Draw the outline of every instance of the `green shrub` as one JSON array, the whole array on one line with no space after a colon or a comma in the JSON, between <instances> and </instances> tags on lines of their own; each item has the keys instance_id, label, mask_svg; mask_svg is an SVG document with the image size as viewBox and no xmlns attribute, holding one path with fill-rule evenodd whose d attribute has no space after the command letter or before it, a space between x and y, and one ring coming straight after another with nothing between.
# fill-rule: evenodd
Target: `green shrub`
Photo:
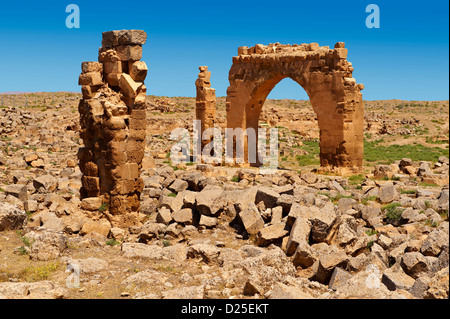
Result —
<instances>
[{"instance_id":1,"label":"green shrub","mask_svg":"<svg viewBox=\"0 0 450 319\"><path fill-rule=\"evenodd\" d=\"M385 216L387 220L387 222L392 223L394 223L400 221L402 213L403 213L403 209L397 208L402 205L398 203L392 203L383 207L382 209L385 213Z\"/></svg>"}]
</instances>

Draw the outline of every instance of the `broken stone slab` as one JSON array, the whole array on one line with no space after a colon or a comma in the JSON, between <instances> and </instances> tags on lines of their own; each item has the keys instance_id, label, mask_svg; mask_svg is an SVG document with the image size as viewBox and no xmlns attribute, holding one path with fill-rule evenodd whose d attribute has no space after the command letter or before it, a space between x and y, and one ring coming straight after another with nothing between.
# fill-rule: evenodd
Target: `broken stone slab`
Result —
<instances>
[{"instance_id":1,"label":"broken stone slab","mask_svg":"<svg viewBox=\"0 0 450 319\"><path fill-rule=\"evenodd\" d=\"M296 218L296 219L291 229L289 237L286 248L286 253L289 257L294 254L300 244L307 245L310 234L311 228L311 224L304 216L300 216Z\"/></svg>"},{"instance_id":2,"label":"broken stone slab","mask_svg":"<svg viewBox=\"0 0 450 319\"><path fill-rule=\"evenodd\" d=\"M89 197L87 198L83 198L81 201L81 208L85 210L92 211L96 211L101 207L103 203L103 199L100 197Z\"/></svg>"},{"instance_id":3,"label":"broken stone slab","mask_svg":"<svg viewBox=\"0 0 450 319\"><path fill-rule=\"evenodd\" d=\"M273 208L275 205L277 201L280 196L280 194L272 189L273 188L263 186L259 186L257 190L256 198L255 199L255 203L264 202L266 208Z\"/></svg>"},{"instance_id":4,"label":"broken stone slab","mask_svg":"<svg viewBox=\"0 0 450 319\"><path fill-rule=\"evenodd\" d=\"M102 236L106 239L107 238L109 234L111 229L111 225L109 221L105 218L103 218L99 220L86 220L82 227L80 231L80 234L84 236L89 234L94 233L98 234Z\"/></svg>"},{"instance_id":5,"label":"broken stone slab","mask_svg":"<svg viewBox=\"0 0 450 319\"><path fill-rule=\"evenodd\" d=\"M194 214L192 209L190 208L184 208L180 210L173 213L172 214L172 218L175 222L180 223L186 225L192 225L194 222Z\"/></svg>"},{"instance_id":6,"label":"broken stone slab","mask_svg":"<svg viewBox=\"0 0 450 319\"><path fill-rule=\"evenodd\" d=\"M432 279L426 275L424 275L416 279L413 285L409 290L410 293L415 297L421 299L423 299L432 281Z\"/></svg>"},{"instance_id":7,"label":"broken stone slab","mask_svg":"<svg viewBox=\"0 0 450 319\"><path fill-rule=\"evenodd\" d=\"M99 258L91 257L89 258L72 260L72 259L67 260L67 264L70 265L76 265L80 268L79 269L82 274L94 274L99 272L103 270L107 270L109 266L109 263L105 260Z\"/></svg>"},{"instance_id":8,"label":"broken stone slab","mask_svg":"<svg viewBox=\"0 0 450 319\"><path fill-rule=\"evenodd\" d=\"M204 286L193 286L191 287L184 287L167 290L162 292L163 299L204 299Z\"/></svg>"},{"instance_id":9,"label":"broken stone slab","mask_svg":"<svg viewBox=\"0 0 450 319\"><path fill-rule=\"evenodd\" d=\"M378 196L380 200L381 203L390 203L400 198L400 194L397 190L393 183L385 183L380 186Z\"/></svg>"},{"instance_id":10,"label":"broken stone slab","mask_svg":"<svg viewBox=\"0 0 450 319\"><path fill-rule=\"evenodd\" d=\"M283 214L286 215L288 214L290 210L294 203L296 203L296 199L294 195L284 194L283 194L277 199L276 206L281 206L283 209Z\"/></svg>"},{"instance_id":11,"label":"broken stone slab","mask_svg":"<svg viewBox=\"0 0 450 319\"><path fill-rule=\"evenodd\" d=\"M134 81L132 77L126 73L122 73L120 78L119 85L121 89L121 91L126 97L131 98L135 98L137 95L139 90L143 83Z\"/></svg>"},{"instance_id":12,"label":"broken stone slab","mask_svg":"<svg viewBox=\"0 0 450 319\"><path fill-rule=\"evenodd\" d=\"M201 215L199 223L200 226L203 226L208 228L212 228L218 225L218 220L217 218L204 215Z\"/></svg>"},{"instance_id":13,"label":"broken stone slab","mask_svg":"<svg viewBox=\"0 0 450 319\"><path fill-rule=\"evenodd\" d=\"M132 77L134 81L139 82L144 82L145 79L147 75L148 69L147 64L143 61L136 61L131 64L129 68L130 72L130 76Z\"/></svg>"},{"instance_id":14,"label":"broken stone slab","mask_svg":"<svg viewBox=\"0 0 450 319\"><path fill-rule=\"evenodd\" d=\"M420 249L421 253L426 256L438 256L445 245L448 244L449 238L448 226L448 222L445 224L447 225L446 229L444 228L439 228L432 231L424 241Z\"/></svg>"},{"instance_id":15,"label":"broken stone slab","mask_svg":"<svg viewBox=\"0 0 450 319\"><path fill-rule=\"evenodd\" d=\"M263 247L268 246L271 244L276 244L280 245L283 238L290 233L286 227L286 223L281 222L276 224L265 227L259 230L256 237L255 241L256 245Z\"/></svg>"},{"instance_id":16,"label":"broken stone slab","mask_svg":"<svg viewBox=\"0 0 450 319\"><path fill-rule=\"evenodd\" d=\"M7 185L4 189L6 195L11 195L17 198L22 201L24 201L28 200L28 194L27 185L13 184L9 185Z\"/></svg>"},{"instance_id":17,"label":"broken stone slab","mask_svg":"<svg viewBox=\"0 0 450 319\"><path fill-rule=\"evenodd\" d=\"M340 266L344 266L347 261L348 261L348 257L345 252L333 245L329 245L325 251L319 253L319 258L313 265L313 276L310 278L323 284L327 284L329 281L333 272L334 268Z\"/></svg>"},{"instance_id":18,"label":"broken stone slab","mask_svg":"<svg viewBox=\"0 0 450 319\"><path fill-rule=\"evenodd\" d=\"M415 280L411 277L406 274L402 271L394 271L393 269L389 268L388 269L384 271L381 281L390 291L394 291L398 289L402 289L407 291L411 289L414 284Z\"/></svg>"},{"instance_id":19,"label":"broken stone slab","mask_svg":"<svg viewBox=\"0 0 450 319\"><path fill-rule=\"evenodd\" d=\"M38 202L35 200L26 200L24 203L24 210L27 212L36 212L38 209Z\"/></svg>"},{"instance_id":20,"label":"broken stone slab","mask_svg":"<svg viewBox=\"0 0 450 319\"><path fill-rule=\"evenodd\" d=\"M281 222L281 221L283 217L283 210L281 206L277 206L277 207L272 208L271 213L271 223L272 225L277 223Z\"/></svg>"},{"instance_id":21,"label":"broken stone slab","mask_svg":"<svg viewBox=\"0 0 450 319\"><path fill-rule=\"evenodd\" d=\"M220 253L220 249L213 245L205 244L196 244L189 247L187 253L187 258L200 258L203 262L208 263L218 262L218 258Z\"/></svg>"},{"instance_id":22,"label":"broken stone slab","mask_svg":"<svg viewBox=\"0 0 450 319\"><path fill-rule=\"evenodd\" d=\"M175 193L179 193L185 191L189 186L187 182L183 180L179 179L177 179L173 181L168 188L170 190Z\"/></svg>"},{"instance_id":23,"label":"broken stone slab","mask_svg":"<svg viewBox=\"0 0 450 319\"><path fill-rule=\"evenodd\" d=\"M317 261L318 255L314 248L313 248L306 242L299 242L299 244L293 256L293 265L297 267L297 266L301 266L303 268L307 268L314 264Z\"/></svg>"},{"instance_id":24,"label":"broken stone slab","mask_svg":"<svg viewBox=\"0 0 450 319\"><path fill-rule=\"evenodd\" d=\"M33 181L33 185L36 190L38 191L47 192L51 192L55 191L58 185L57 179L54 177L50 175L44 175L42 176L36 177Z\"/></svg>"},{"instance_id":25,"label":"broken stone slab","mask_svg":"<svg viewBox=\"0 0 450 319\"><path fill-rule=\"evenodd\" d=\"M135 230L139 234L138 239L140 243L146 243L152 240L153 239L158 238L161 234L165 234L164 233L167 228L166 224L158 223L157 223L153 221L148 221L141 227Z\"/></svg>"},{"instance_id":26,"label":"broken stone slab","mask_svg":"<svg viewBox=\"0 0 450 319\"><path fill-rule=\"evenodd\" d=\"M0 282L0 299L61 299L68 298L69 294L67 290L61 286L50 281L40 281L36 282Z\"/></svg>"},{"instance_id":27,"label":"broken stone slab","mask_svg":"<svg viewBox=\"0 0 450 319\"><path fill-rule=\"evenodd\" d=\"M401 261L401 265L406 274L410 276L415 279L427 274L430 270L430 263L425 256L424 256L419 252L407 252L402 256Z\"/></svg>"},{"instance_id":28,"label":"broken stone slab","mask_svg":"<svg viewBox=\"0 0 450 319\"><path fill-rule=\"evenodd\" d=\"M248 234L253 235L258 233L264 226L264 222L255 204L254 203L250 203L248 207L247 207L239 213L239 216Z\"/></svg>"},{"instance_id":29,"label":"broken stone slab","mask_svg":"<svg viewBox=\"0 0 450 319\"><path fill-rule=\"evenodd\" d=\"M201 215L213 216L217 216L219 212L221 212L224 208L227 203L223 195L224 190L220 189L206 189L199 192L196 196L196 205L197 209Z\"/></svg>"},{"instance_id":30,"label":"broken stone slab","mask_svg":"<svg viewBox=\"0 0 450 319\"><path fill-rule=\"evenodd\" d=\"M336 290L341 286L346 284L348 280L352 277L351 273L350 273L339 267L336 267L333 272L329 282L329 288L335 290Z\"/></svg>"},{"instance_id":31,"label":"broken stone slab","mask_svg":"<svg viewBox=\"0 0 450 319\"><path fill-rule=\"evenodd\" d=\"M164 195L160 196L158 206L160 208L166 207L167 208L174 212L181 210L184 204L184 201L182 193L180 193L175 197L171 197Z\"/></svg>"},{"instance_id":32,"label":"broken stone slab","mask_svg":"<svg viewBox=\"0 0 450 319\"><path fill-rule=\"evenodd\" d=\"M327 202L324 206L320 208L316 206L305 206L295 203L292 206L287 217L287 222L288 226L293 225L296 219L300 216L302 216L309 220L311 224L311 231L312 237L315 242L322 242L326 241L328 234L335 222L337 216L334 207L333 203Z\"/></svg>"},{"instance_id":33,"label":"broken stone slab","mask_svg":"<svg viewBox=\"0 0 450 319\"><path fill-rule=\"evenodd\" d=\"M156 218L157 223L161 223L167 225L173 220L172 215L169 209L168 209L164 207L159 209L158 208L158 212Z\"/></svg>"}]
</instances>

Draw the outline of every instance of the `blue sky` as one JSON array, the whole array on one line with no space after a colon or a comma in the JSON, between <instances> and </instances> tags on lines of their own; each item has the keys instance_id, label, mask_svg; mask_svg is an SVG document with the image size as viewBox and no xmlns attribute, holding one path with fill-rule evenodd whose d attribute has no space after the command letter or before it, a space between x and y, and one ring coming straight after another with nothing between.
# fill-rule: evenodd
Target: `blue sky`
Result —
<instances>
[{"instance_id":1,"label":"blue sky","mask_svg":"<svg viewBox=\"0 0 450 319\"><path fill-rule=\"evenodd\" d=\"M87 1L83 0L55 1L36 1L1 1L0 9L0 92L23 91L31 92L42 91L80 91L77 81L82 61L96 61L103 31L122 29L144 29L149 37L144 49L143 59L150 68L147 80L148 94L167 96L195 96L195 83L200 65L208 65L212 75L211 81L219 97L227 94L229 68L239 46L279 42L285 44L316 42L333 47L336 42L343 41L349 50L348 59L355 67L354 76L358 83L364 83L363 98L367 100L386 99L425 100L449 100L449 1L361 0L329 1L253 1L129 1ZM268 98L308 98L302 88L287 78L276 86ZM78 4L81 14L81 29L66 29L66 6L71 3ZM372 3L379 5L381 25L380 29L368 29L365 24L366 16L365 7Z\"/></svg>"}]
</instances>

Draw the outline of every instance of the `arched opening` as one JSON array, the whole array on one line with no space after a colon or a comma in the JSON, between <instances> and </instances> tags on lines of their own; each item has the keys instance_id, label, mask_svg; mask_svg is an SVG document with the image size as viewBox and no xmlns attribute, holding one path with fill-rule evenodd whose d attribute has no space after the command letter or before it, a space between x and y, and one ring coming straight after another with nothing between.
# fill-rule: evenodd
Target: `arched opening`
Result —
<instances>
[{"instance_id":1,"label":"arched opening","mask_svg":"<svg viewBox=\"0 0 450 319\"><path fill-rule=\"evenodd\" d=\"M279 136L279 148L278 165L280 169L298 169L302 167L309 166L316 168L320 165L320 150L319 145L320 133L317 116L312 107L307 93L299 84L290 78L284 78L272 89L263 105L259 118L259 127L264 128L277 128ZM265 150L268 154L269 149Z\"/></svg>"},{"instance_id":2,"label":"arched opening","mask_svg":"<svg viewBox=\"0 0 450 319\"><path fill-rule=\"evenodd\" d=\"M356 83L351 74L353 69L350 63L346 61L346 50L341 43L337 43L335 49L331 50L327 47L319 47L308 45L301 45L298 53L290 46L280 46L275 50L265 52L264 47L256 46L247 50L245 47L239 50L239 56L233 58L233 64L230 70L229 77L230 85L227 91L227 127L234 130L239 129L250 131L258 130L260 123L260 117L265 101L276 85L284 79L289 78L301 86L308 95L312 108L317 116L319 131L320 167L347 167L359 169L362 165L363 143L363 128L364 108L361 92L363 86ZM240 140L244 141L244 155L250 154L250 139L241 135ZM247 156L244 162L257 167L260 163L253 164ZM278 55L278 51L286 52Z\"/></svg>"}]
</instances>

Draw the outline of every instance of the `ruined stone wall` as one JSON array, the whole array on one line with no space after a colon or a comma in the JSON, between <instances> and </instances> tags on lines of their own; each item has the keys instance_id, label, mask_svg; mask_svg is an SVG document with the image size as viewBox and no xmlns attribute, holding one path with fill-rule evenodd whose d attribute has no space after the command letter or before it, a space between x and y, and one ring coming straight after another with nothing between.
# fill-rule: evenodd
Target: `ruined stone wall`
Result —
<instances>
[{"instance_id":1,"label":"ruined stone wall","mask_svg":"<svg viewBox=\"0 0 450 319\"><path fill-rule=\"evenodd\" d=\"M200 73L198 74L198 78L195 83L196 87L196 106L195 110L196 116L196 120L201 120L201 125L200 136L203 136L203 133L206 129L214 127L215 120L216 104L216 98L215 89L211 88L211 84L210 80L211 76L211 72L209 71L207 66L199 66ZM211 142L211 139L205 140L202 139L201 146L203 150L204 146Z\"/></svg>"},{"instance_id":2,"label":"ruined stone wall","mask_svg":"<svg viewBox=\"0 0 450 319\"><path fill-rule=\"evenodd\" d=\"M147 34L139 29L103 32L102 46L99 51L99 62L83 62L79 83L82 87L83 98L79 104L80 122L81 128L80 135L84 143L84 147L80 149L78 154L80 168L83 174L82 180L81 197L85 207L95 208L102 204L104 213L110 221L113 226L126 227L138 224L139 201L143 186L143 181L140 177L141 164L144 154L146 130L146 121L145 106L146 88L144 84L148 69L145 63L140 60L142 56L142 45L146 43Z\"/></svg>"},{"instance_id":3,"label":"ruined stone wall","mask_svg":"<svg viewBox=\"0 0 450 319\"><path fill-rule=\"evenodd\" d=\"M230 70L229 77L230 85L227 92L227 127L232 128L240 127L244 129L251 127L257 129L260 115L264 102L270 92L282 79L289 77L303 87L310 99L312 106L318 117L320 133L320 156L321 166L344 167L361 167L363 158L363 131L364 109L361 90L365 87L361 84L357 84L352 75L353 69L352 64L347 61L347 50L343 42L338 42L333 50L326 46L321 47L316 43L292 45L271 44L267 46L259 45L250 48L241 46L238 50L238 56L233 57L233 64ZM247 145L245 151L247 155Z\"/></svg>"}]
</instances>

